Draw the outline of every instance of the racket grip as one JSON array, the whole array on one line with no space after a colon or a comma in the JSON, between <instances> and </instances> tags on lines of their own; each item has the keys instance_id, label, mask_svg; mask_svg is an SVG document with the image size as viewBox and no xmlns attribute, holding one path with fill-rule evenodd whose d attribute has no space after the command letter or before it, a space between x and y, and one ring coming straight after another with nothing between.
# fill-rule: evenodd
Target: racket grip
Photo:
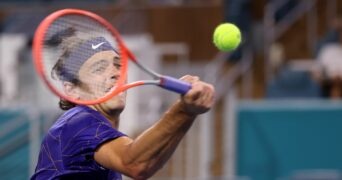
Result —
<instances>
[{"instance_id":1,"label":"racket grip","mask_svg":"<svg viewBox=\"0 0 342 180\"><path fill-rule=\"evenodd\" d=\"M168 76L162 76L161 79L159 86L165 89L178 93L183 95L187 93L191 88L191 84L188 83L172 77Z\"/></svg>"}]
</instances>

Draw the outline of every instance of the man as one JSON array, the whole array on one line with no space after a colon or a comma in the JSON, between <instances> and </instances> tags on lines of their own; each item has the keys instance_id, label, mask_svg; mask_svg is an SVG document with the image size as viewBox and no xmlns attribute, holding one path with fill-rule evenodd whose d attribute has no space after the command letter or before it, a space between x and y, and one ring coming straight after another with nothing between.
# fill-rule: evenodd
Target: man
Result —
<instances>
[{"instance_id":1,"label":"man","mask_svg":"<svg viewBox=\"0 0 342 180\"><path fill-rule=\"evenodd\" d=\"M87 106L77 105L62 99L59 106L66 111L55 123L48 132L43 141L35 174L30 179L121 179L121 174L137 179L146 179L150 177L164 165L170 157L183 137L191 126L197 115L207 112L214 103L214 87L202 81L197 77L187 75L180 79L191 84L191 89L177 100L164 114L159 121L133 140L117 130L120 121L119 117L125 106L125 93L120 94L103 103ZM119 77L120 63L118 63L119 56L113 47L102 37L97 37L86 40L79 39L73 29L66 29L52 38L51 44L56 44L64 50L52 73L54 78L62 82L67 95L77 99L86 99L95 94L104 93L110 89ZM104 42L100 47L81 54L77 52L84 47L88 47L92 44L99 44L96 42ZM73 69L67 69L69 62L76 64ZM88 73L93 74L90 78Z\"/></svg>"}]
</instances>

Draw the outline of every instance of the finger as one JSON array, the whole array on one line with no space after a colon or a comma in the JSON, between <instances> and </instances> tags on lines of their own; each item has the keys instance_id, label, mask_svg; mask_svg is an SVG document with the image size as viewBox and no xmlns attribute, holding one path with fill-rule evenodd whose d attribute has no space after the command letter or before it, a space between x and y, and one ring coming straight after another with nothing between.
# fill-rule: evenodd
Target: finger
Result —
<instances>
[{"instance_id":1,"label":"finger","mask_svg":"<svg viewBox=\"0 0 342 180\"><path fill-rule=\"evenodd\" d=\"M209 95L210 88L207 84L200 81L199 82L195 82L192 86L192 89L189 94L190 100L194 102L194 104L199 105L200 105L205 102Z\"/></svg>"},{"instance_id":2,"label":"finger","mask_svg":"<svg viewBox=\"0 0 342 180\"><path fill-rule=\"evenodd\" d=\"M207 108L208 106L208 108L212 107L215 101L215 98L214 93L211 92L208 96L205 102L204 102Z\"/></svg>"},{"instance_id":3,"label":"finger","mask_svg":"<svg viewBox=\"0 0 342 180\"><path fill-rule=\"evenodd\" d=\"M212 85L199 81L194 83L191 90L186 94L182 97L183 101L185 104L188 110L186 111L196 114L201 114L208 111L212 106L213 104L214 89Z\"/></svg>"},{"instance_id":4,"label":"finger","mask_svg":"<svg viewBox=\"0 0 342 180\"><path fill-rule=\"evenodd\" d=\"M201 79L197 76L185 75L187 76L183 76L183 77L179 79L187 82L189 82L191 84L200 80Z\"/></svg>"},{"instance_id":5,"label":"finger","mask_svg":"<svg viewBox=\"0 0 342 180\"><path fill-rule=\"evenodd\" d=\"M214 89L212 85L204 83L203 90L203 91L199 100L199 103L205 106L205 107L209 107L213 104L214 100Z\"/></svg>"},{"instance_id":6,"label":"finger","mask_svg":"<svg viewBox=\"0 0 342 180\"><path fill-rule=\"evenodd\" d=\"M199 101L197 102L203 106L207 107L210 102L212 98L212 92L210 88L206 86L204 87L199 100Z\"/></svg>"},{"instance_id":7,"label":"finger","mask_svg":"<svg viewBox=\"0 0 342 180\"><path fill-rule=\"evenodd\" d=\"M200 88L196 86L191 88L185 96L185 100L186 99L188 103L192 103L199 100L201 97L201 89L198 89Z\"/></svg>"}]
</instances>

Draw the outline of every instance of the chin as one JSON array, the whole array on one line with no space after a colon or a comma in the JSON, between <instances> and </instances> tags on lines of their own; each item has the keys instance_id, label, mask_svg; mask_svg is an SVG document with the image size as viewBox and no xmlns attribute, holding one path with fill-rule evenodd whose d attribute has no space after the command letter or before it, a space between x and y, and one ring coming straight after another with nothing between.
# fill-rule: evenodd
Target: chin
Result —
<instances>
[{"instance_id":1,"label":"chin","mask_svg":"<svg viewBox=\"0 0 342 180\"><path fill-rule=\"evenodd\" d=\"M119 109L123 110L125 107L125 100L120 98L121 99L114 98L116 99L111 99L105 102L105 105L107 109L114 110L121 110Z\"/></svg>"}]
</instances>

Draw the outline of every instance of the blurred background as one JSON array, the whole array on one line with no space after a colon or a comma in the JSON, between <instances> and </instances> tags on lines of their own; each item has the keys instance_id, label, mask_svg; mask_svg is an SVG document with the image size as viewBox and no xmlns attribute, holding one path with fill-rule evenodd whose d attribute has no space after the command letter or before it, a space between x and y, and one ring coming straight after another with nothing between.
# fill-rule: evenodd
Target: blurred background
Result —
<instances>
[{"instance_id":1,"label":"blurred background","mask_svg":"<svg viewBox=\"0 0 342 180\"><path fill-rule=\"evenodd\" d=\"M96 0L0 0L0 179L13 180L29 179L34 170L42 137L51 125L62 112L58 107L58 100L41 81L35 72L31 55L32 37L37 26L45 16L56 10L66 8L79 8L92 11L106 18L123 34L125 42L138 58L157 72L177 77L187 74L197 75L207 82L214 84L217 94L215 107L208 113L201 115L184 139L169 162L151 179L254 180L342 180L342 144L339 138L342 137L342 2L337 0ZM128 91L127 107L122 116L120 130L134 137L154 123L178 95L155 87L143 86ZM235 23L243 32L243 42L237 50L226 53L217 51L212 42L212 34L216 26L224 22ZM129 81L148 77L130 63L129 68Z\"/></svg>"}]
</instances>

